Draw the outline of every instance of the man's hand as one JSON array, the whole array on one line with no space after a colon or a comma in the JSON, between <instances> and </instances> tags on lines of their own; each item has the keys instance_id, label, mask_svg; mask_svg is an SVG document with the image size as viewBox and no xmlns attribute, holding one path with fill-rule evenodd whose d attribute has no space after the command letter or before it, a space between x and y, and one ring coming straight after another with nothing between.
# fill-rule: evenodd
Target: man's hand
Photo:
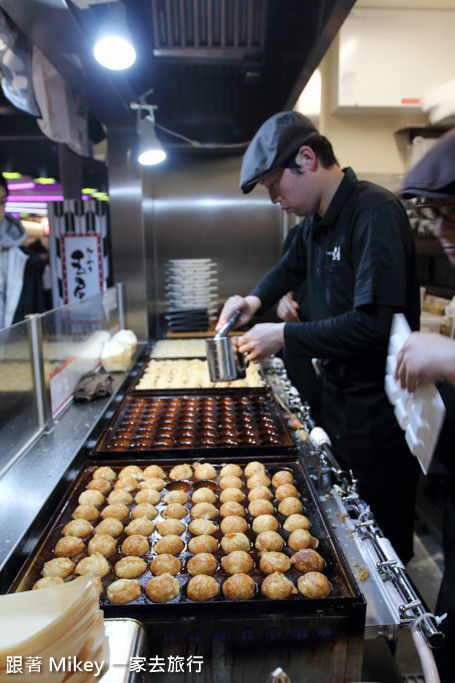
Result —
<instances>
[{"instance_id":1,"label":"man's hand","mask_svg":"<svg viewBox=\"0 0 455 683\"><path fill-rule=\"evenodd\" d=\"M298 313L299 306L297 302L288 295L286 295L280 299L277 309L277 316L282 320L286 322L299 322Z\"/></svg>"},{"instance_id":2,"label":"man's hand","mask_svg":"<svg viewBox=\"0 0 455 683\"><path fill-rule=\"evenodd\" d=\"M237 339L237 345L240 352L247 354L246 361L258 362L275 353L284 346L284 323L264 323L255 325L252 329Z\"/></svg>"},{"instance_id":3,"label":"man's hand","mask_svg":"<svg viewBox=\"0 0 455 683\"><path fill-rule=\"evenodd\" d=\"M235 327L240 327L248 322L257 310L260 308L261 302L259 298L254 296L249 296L244 298L238 295L235 295L226 300L216 325L215 331L218 331L232 316L236 311L240 311L241 313L240 317Z\"/></svg>"},{"instance_id":4,"label":"man's hand","mask_svg":"<svg viewBox=\"0 0 455 683\"><path fill-rule=\"evenodd\" d=\"M434 333L424 333L414 332L409 337L397 355L397 364L395 374L395 378L399 380L402 387L411 392L415 390L419 384L438 381L446 379L455 385L455 341L442 335Z\"/></svg>"}]
</instances>

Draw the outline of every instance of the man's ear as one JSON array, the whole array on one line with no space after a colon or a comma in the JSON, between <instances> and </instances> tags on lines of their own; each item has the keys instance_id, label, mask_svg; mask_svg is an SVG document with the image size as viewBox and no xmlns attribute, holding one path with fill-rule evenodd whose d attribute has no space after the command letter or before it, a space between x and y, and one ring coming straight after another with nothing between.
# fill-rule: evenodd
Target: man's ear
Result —
<instances>
[{"instance_id":1,"label":"man's ear","mask_svg":"<svg viewBox=\"0 0 455 683\"><path fill-rule=\"evenodd\" d=\"M302 145L299 149L296 158L296 163L300 166L302 170L315 170L317 166L317 158L312 148L306 145Z\"/></svg>"}]
</instances>

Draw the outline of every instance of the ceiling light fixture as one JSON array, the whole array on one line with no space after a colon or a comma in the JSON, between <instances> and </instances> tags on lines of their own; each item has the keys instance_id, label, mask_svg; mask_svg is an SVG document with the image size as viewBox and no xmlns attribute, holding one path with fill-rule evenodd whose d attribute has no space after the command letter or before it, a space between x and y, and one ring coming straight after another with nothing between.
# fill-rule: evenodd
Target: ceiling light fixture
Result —
<instances>
[{"instance_id":1,"label":"ceiling light fixture","mask_svg":"<svg viewBox=\"0 0 455 683\"><path fill-rule=\"evenodd\" d=\"M114 2L109 4L109 17L98 30L94 50L94 55L99 64L106 68L117 71L126 69L132 66L136 59L136 52L134 48L132 39L126 24L126 18L124 9L120 2Z\"/></svg>"},{"instance_id":2,"label":"ceiling light fixture","mask_svg":"<svg viewBox=\"0 0 455 683\"><path fill-rule=\"evenodd\" d=\"M155 165L164 161L167 155L163 147L156 134L154 110L157 109L157 105L150 105L146 103L143 95L139 103L131 103L130 107L138 112L137 125L136 127L139 141L138 152L138 162L142 165ZM147 112L146 116L141 119L141 114L143 111Z\"/></svg>"}]
</instances>

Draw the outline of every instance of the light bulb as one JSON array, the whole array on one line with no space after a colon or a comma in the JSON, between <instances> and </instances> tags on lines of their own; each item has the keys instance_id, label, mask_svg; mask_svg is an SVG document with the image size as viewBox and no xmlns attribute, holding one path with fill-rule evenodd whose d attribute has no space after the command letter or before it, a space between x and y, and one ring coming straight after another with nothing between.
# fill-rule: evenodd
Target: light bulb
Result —
<instances>
[{"instance_id":1,"label":"light bulb","mask_svg":"<svg viewBox=\"0 0 455 683\"><path fill-rule=\"evenodd\" d=\"M136 53L131 43L123 37L116 35L108 35L101 38L96 44L94 50L94 56L99 63L106 68L114 70L123 70L129 68L135 61L136 57Z\"/></svg>"}]
</instances>

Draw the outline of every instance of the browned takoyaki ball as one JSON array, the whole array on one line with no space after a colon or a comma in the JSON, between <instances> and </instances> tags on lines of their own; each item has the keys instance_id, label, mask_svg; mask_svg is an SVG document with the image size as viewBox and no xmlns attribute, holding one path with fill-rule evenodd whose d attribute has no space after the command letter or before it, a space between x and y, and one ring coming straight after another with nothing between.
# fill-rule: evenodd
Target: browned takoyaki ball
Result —
<instances>
[{"instance_id":1,"label":"browned takoyaki ball","mask_svg":"<svg viewBox=\"0 0 455 683\"><path fill-rule=\"evenodd\" d=\"M139 556L144 555L149 552L150 548L149 542L146 537L138 534L134 534L129 536L123 542L121 548L122 554L126 556L130 555L133 556Z\"/></svg>"},{"instance_id":2,"label":"browned takoyaki ball","mask_svg":"<svg viewBox=\"0 0 455 683\"><path fill-rule=\"evenodd\" d=\"M257 537L256 536L255 546L260 552L275 551L280 551L284 546L284 540L278 532L270 530L263 532L259 533Z\"/></svg>"},{"instance_id":3,"label":"browned takoyaki ball","mask_svg":"<svg viewBox=\"0 0 455 683\"><path fill-rule=\"evenodd\" d=\"M239 489L235 488L226 488L221 491L219 498L222 503L229 502L233 502L242 503L246 495Z\"/></svg>"},{"instance_id":4,"label":"browned takoyaki ball","mask_svg":"<svg viewBox=\"0 0 455 683\"><path fill-rule=\"evenodd\" d=\"M125 533L130 536L131 535L137 535L148 536L153 533L155 526L154 522L146 517L139 517L132 520L125 528Z\"/></svg>"},{"instance_id":5,"label":"browned takoyaki ball","mask_svg":"<svg viewBox=\"0 0 455 683\"><path fill-rule=\"evenodd\" d=\"M111 535L105 534L100 534L96 533L89 542L87 548L89 555L93 555L94 553L98 553L106 557L110 555L116 551L117 545L116 541Z\"/></svg>"},{"instance_id":6,"label":"browned takoyaki ball","mask_svg":"<svg viewBox=\"0 0 455 683\"><path fill-rule=\"evenodd\" d=\"M112 517L108 517L100 522L94 529L95 534L106 534L110 535L114 538L118 536L122 533L124 529L123 525L121 521L117 519Z\"/></svg>"},{"instance_id":7,"label":"browned takoyaki ball","mask_svg":"<svg viewBox=\"0 0 455 683\"><path fill-rule=\"evenodd\" d=\"M299 514L291 514L283 523L283 529L291 532L297 529L304 529L309 530L311 525L309 519L305 515Z\"/></svg>"},{"instance_id":8,"label":"browned takoyaki ball","mask_svg":"<svg viewBox=\"0 0 455 683\"><path fill-rule=\"evenodd\" d=\"M217 475L216 470L212 464L206 463L196 463L194 467L194 475L196 479L201 480L209 480L215 478Z\"/></svg>"},{"instance_id":9,"label":"browned takoyaki ball","mask_svg":"<svg viewBox=\"0 0 455 683\"><path fill-rule=\"evenodd\" d=\"M51 576L47 577L44 577L36 581L32 587L33 590L43 588L59 585L64 583L63 577L58 576Z\"/></svg>"},{"instance_id":10,"label":"browned takoyaki ball","mask_svg":"<svg viewBox=\"0 0 455 683\"><path fill-rule=\"evenodd\" d=\"M112 517L121 521L125 519L129 516L129 510L127 506L121 503L115 503L117 504L108 505L103 509L101 515L104 519Z\"/></svg>"},{"instance_id":11,"label":"browned takoyaki ball","mask_svg":"<svg viewBox=\"0 0 455 683\"><path fill-rule=\"evenodd\" d=\"M94 478L88 483L87 488L89 490L96 490L100 492L105 495L113 488L111 482L106 479L100 478Z\"/></svg>"},{"instance_id":12,"label":"browned takoyaki ball","mask_svg":"<svg viewBox=\"0 0 455 683\"><path fill-rule=\"evenodd\" d=\"M80 537L65 536L60 538L55 547L54 552L55 557L73 557L77 555L85 550L85 544Z\"/></svg>"},{"instance_id":13,"label":"browned takoyaki ball","mask_svg":"<svg viewBox=\"0 0 455 683\"><path fill-rule=\"evenodd\" d=\"M292 556L291 561L295 568L302 573L313 572L323 572L325 565L324 560L318 552L312 549L304 549L299 551Z\"/></svg>"},{"instance_id":14,"label":"browned takoyaki ball","mask_svg":"<svg viewBox=\"0 0 455 683\"><path fill-rule=\"evenodd\" d=\"M123 489L129 492L134 492L138 488L139 484L138 480L134 476L124 475L117 480L114 485L114 489Z\"/></svg>"},{"instance_id":15,"label":"browned takoyaki ball","mask_svg":"<svg viewBox=\"0 0 455 683\"><path fill-rule=\"evenodd\" d=\"M190 600L201 602L209 600L215 597L219 591L219 585L213 577L202 574L192 577L186 586L187 596Z\"/></svg>"},{"instance_id":16,"label":"browned takoyaki ball","mask_svg":"<svg viewBox=\"0 0 455 683\"><path fill-rule=\"evenodd\" d=\"M327 597L331 591L331 586L325 575L319 572L308 572L298 578L297 586L300 593L308 598L320 598Z\"/></svg>"},{"instance_id":17,"label":"browned takoyaki ball","mask_svg":"<svg viewBox=\"0 0 455 683\"><path fill-rule=\"evenodd\" d=\"M271 482L270 478L263 472L257 472L248 478L246 484L249 489L255 488L257 486L263 486L267 487L270 486Z\"/></svg>"},{"instance_id":18,"label":"browned takoyaki ball","mask_svg":"<svg viewBox=\"0 0 455 683\"><path fill-rule=\"evenodd\" d=\"M252 559L248 553L244 551L233 551L221 559L222 566L225 571L230 574L243 573L248 574L253 568L254 564Z\"/></svg>"},{"instance_id":19,"label":"browned takoyaki ball","mask_svg":"<svg viewBox=\"0 0 455 683\"><path fill-rule=\"evenodd\" d=\"M134 519L142 517L146 517L151 520L158 516L158 511L155 506L150 503L140 503L134 507L134 508L131 512L131 517Z\"/></svg>"},{"instance_id":20,"label":"browned takoyaki ball","mask_svg":"<svg viewBox=\"0 0 455 683\"><path fill-rule=\"evenodd\" d=\"M181 464L174 466L171 470L168 477L172 480L179 480L190 479L193 475L193 471L192 467L188 464Z\"/></svg>"},{"instance_id":21,"label":"browned takoyaki ball","mask_svg":"<svg viewBox=\"0 0 455 683\"><path fill-rule=\"evenodd\" d=\"M246 513L245 508L241 504L234 501L230 501L223 503L220 507L219 514L223 517L234 516L243 517Z\"/></svg>"},{"instance_id":22,"label":"browned takoyaki ball","mask_svg":"<svg viewBox=\"0 0 455 683\"><path fill-rule=\"evenodd\" d=\"M289 557L281 552L269 551L263 553L260 559L259 567L264 574L271 574L275 572L279 572L284 573L290 569L291 565L291 561Z\"/></svg>"},{"instance_id":23,"label":"browned takoyaki ball","mask_svg":"<svg viewBox=\"0 0 455 683\"><path fill-rule=\"evenodd\" d=\"M258 473L264 473L266 472L265 465L257 461L250 461L246 466L244 470L244 473L246 477L250 477L255 474Z\"/></svg>"},{"instance_id":24,"label":"browned takoyaki ball","mask_svg":"<svg viewBox=\"0 0 455 683\"><path fill-rule=\"evenodd\" d=\"M66 524L62 531L65 536L74 536L80 538L84 538L89 535L93 531L93 527L89 521L84 519L77 519L73 520Z\"/></svg>"},{"instance_id":25,"label":"browned takoyaki ball","mask_svg":"<svg viewBox=\"0 0 455 683\"><path fill-rule=\"evenodd\" d=\"M117 476L114 470L108 466L102 466L98 468L93 472L93 478L102 478L108 481L113 481Z\"/></svg>"},{"instance_id":26,"label":"browned takoyaki ball","mask_svg":"<svg viewBox=\"0 0 455 683\"><path fill-rule=\"evenodd\" d=\"M161 536L165 536L171 534L180 536L186 529L186 525L180 520L171 518L169 519L163 520L157 523L157 530Z\"/></svg>"},{"instance_id":27,"label":"browned takoyaki ball","mask_svg":"<svg viewBox=\"0 0 455 683\"><path fill-rule=\"evenodd\" d=\"M234 475L226 475L221 478L219 484L220 488L223 490L227 488L234 488L241 489L243 485L242 480L238 477Z\"/></svg>"},{"instance_id":28,"label":"browned takoyaki ball","mask_svg":"<svg viewBox=\"0 0 455 683\"><path fill-rule=\"evenodd\" d=\"M86 504L82 504L77 506L74 510L72 516L73 519L84 519L90 522L94 521L99 518L100 514L98 510L95 506Z\"/></svg>"},{"instance_id":29,"label":"browned takoyaki ball","mask_svg":"<svg viewBox=\"0 0 455 683\"><path fill-rule=\"evenodd\" d=\"M205 534L201 534L203 535L196 536L190 539L188 543L188 550L195 555L201 553L212 553L216 550L218 546L218 542L216 538L212 536Z\"/></svg>"},{"instance_id":30,"label":"browned takoyaki ball","mask_svg":"<svg viewBox=\"0 0 455 683\"><path fill-rule=\"evenodd\" d=\"M272 492L268 487L264 486L257 486L249 490L248 497L248 501L253 501L258 499L271 500L272 498Z\"/></svg>"},{"instance_id":31,"label":"browned takoyaki ball","mask_svg":"<svg viewBox=\"0 0 455 683\"><path fill-rule=\"evenodd\" d=\"M220 529L224 534L231 533L244 533L248 528L248 524L246 520L242 517L237 516L233 515L229 515L222 520L220 524Z\"/></svg>"},{"instance_id":32,"label":"browned takoyaki ball","mask_svg":"<svg viewBox=\"0 0 455 683\"><path fill-rule=\"evenodd\" d=\"M294 584L281 573L279 572L274 572L266 577L261 584L261 593L270 599L285 599L294 594L297 594L298 592Z\"/></svg>"},{"instance_id":33,"label":"browned takoyaki ball","mask_svg":"<svg viewBox=\"0 0 455 683\"><path fill-rule=\"evenodd\" d=\"M183 519L188 514L188 510L184 506L179 503L171 503L162 509L161 514L164 519L170 518L179 519Z\"/></svg>"},{"instance_id":34,"label":"browned takoyaki ball","mask_svg":"<svg viewBox=\"0 0 455 683\"><path fill-rule=\"evenodd\" d=\"M299 498L299 493L296 487L291 483L284 483L277 487L275 491L275 498L280 501L285 500L283 499L293 497L295 498Z\"/></svg>"},{"instance_id":35,"label":"browned takoyaki ball","mask_svg":"<svg viewBox=\"0 0 455 683\"><path fill-rule=\"evenodd\" d=\"M240 466L236 464L231 463L223 466L220 471L220 476L223 477L230 475L241 477L242 473L242 469Z\"/></svg>"},{"instance_id":36,"label":"browned takoyaki ball","mask_svg":"<svg viewBox=\"0 0 455 683\"><path fill-rule=\"evenodd\" d=\"M249 514L255 517L262 515L268 514L273 515L275 511L274 507L270 500L258 499L250 502L248 509Z\"/></svg>"},{"instance_id":37,"label":"browned takoyaki ball","mask_svg":"<svg viewBox=\"0 0 455 683\"><path fill-rule=\"evenodd\" d=\"M108 497L108 504L112 504L121 503L125 505L130 505L133 501L133 497L130 492L125 489L118 488L111 491Z\"/></svg>"},{"instance_id":38,"label":"browned takoyaki ball","mask_svg":"<svg viewBox=\"0 0 455 683\"><path fill-rule=\"evenodd\" d=\"M146 467L143 471L143 479L152 478L158 478L165 479L166 475L164 470L158 465L154 464L155 465L150 465Z\"/></svg>"},{"instance_id":39,"label":"browned takoyaki ball","mask_svg":"<svg viewBox=\"0 0 455 683\"><path fill-rule=\"evenodd\" d=\"M190 558L187 563L186 568L187 572L193 575L203 574L210 575L214 574L218 567L218 563L215 557L210 553L199 553Z\"/></svg>"},{"instance_id":40,"label":"browned takoyaki ball","mask_svg":"<svg viewBox=\"0 0 455 683\"><path fill-rule=\"evenodd\" d=\"M145 593L148 599L155 603L163 603L168 602L176 598L180 591L180 584L175 578L175 577L168 573L164 573L150 579L145 586Z\"/></svg>"},{"instance_id":41,"label":"browned takoyaki ball","mask_svg":"<svg viewBox=\"0 0 455 683\"><path fill-rule=\"evenodd\" d=\"M163 502L167 504L173 504L177 503L183 505L188 502L189 498L187 494L183 491L177 490L173 490L175 491L170 491L166 493L163 497Z\"/></svg>"},{"instance_id":42,"label":"browned takoyaki ball","mask_svg":"<svg viewBox=\"0 0 455 683\"><path fill-rule=\"evenodd\" d=\"M217 509L212 503L202 502L193 506L190 511L191 516L196 519L200 518L209 520L214 518L218 513Z\"/></svg>"},{"instance_id":43,"label":"browned takoyaki ball","mask_svg":"<svg viewBox=\"0 0 455 683\"><path fill-rule=\"evenodd\" d=\"M222 588L223 593L229 600L248 600L252 598L256 590L256 585L252 578L248 575L239 573L241 574L234 574L224 581Z\"/></svg>"},{"instance_id":44,"label":"browned takoyaki ball","mask_svg":"<svg viewBox=\"0 0 455 683\"><path fill-rule=\"evenodd\" d=\"M105 557L100 554L96 553L80 560L74 570L77 575L88 575L102 577L108 574L110 570L110 566Z\"/></svg>"},{"instance_id":45,"label":"browned takoyaki ball","mask_svg":"<svg viewBox=\"0 0 455 683\"><path fill-rule=\"evenodd\" d=\"M105 500L105 496L101 492L97 490L85 490L79 495L78 502L80 504L87 504L97 506L103 504Z\"/></svg>"},{"instance_id":46,"label":"browned takoyaki ball","mask_svg":"<svg viewBox=\"0 0 455 683\"><path fill-rule=\"evenodd\" d=\"M205 487L200 488L195 490L192 496L192 501L195 505L201 503L208 503L212 504L216 501L217 497L213 490L209 488Z\"/></svg>"},{"instance_id":47,"label":"browned takoyaki ball","mask_svg":"<svg viewBox=\"0 0 455 683\"><path fill-rule=\"evenodd\" d=\"M214 534L218 530L218 526L210 520L200 519L194 519L189 523L188 528L190 532L194 535L209 535Z\"/></svg>"},{"instance_id":48,"label":"browned takoyaki ball","mask_svg":"<svg viewBox=\"0 0 455 683\"><path fill-rule=\"evenodd\" d=\"M108 599L115 604L126 604L137 600L140 596L142 591L140 582L134 579L127 579L122 578L115 581L109 585L106 592Z\"/></svg>"},{"instance_id":49,"label":"browned takoyaki ball","mask_svg":"<svg viewBox=\"0 0 455 683\"><path fill-rule=\"evenodd\" d=\"M258 533L261 533L265 531L275 531L279 528L279 524L276 518L272 515L268 514L263 514L265 515L260 515L253 520L252 526L253 530Z\"/></svg>"},{"instance_id":50,"label":"browned takoyaki ball","mask_svg":"<svg viewBox=\"0 0 455 683\"><path fill-rule=\"evenodd\" d=\"M306 548L310 548L314 549L318 547L319 543L318 539L314 537L310 534L308 530L304 529L297 529L292 531L288 539L287 543L290 548L295 551L298 551Z\"/></svg>"},{"instance_id":51,"label":"browned takoyaki ball","mask_svg":"<svg viewBox=\"0 0 455 683\"><path fill-rule=\"evenodd\" d=\"M155 543L154 547L154 551L158 554L167 553L167 554L178 555L183 549L185 544L181 538L176 535L170 534L165 536L164 536Z\"/></svg>"},{"instance_id":52,"label":"browned takoyaki ball","mask_svg":"<svg viewBox=\"0 0 455 683\"><path fill-rule=\"evenodd\" d=\"M55 558L45 562L42 571L43 577L49 577L54 576L65 578L72 574L75 569L76 565L70 558Z\"/></svg>"},{"instance_id":53,"label":"browned takoyaki ball","mask_svg":"<svg viewBox=\"0 0 455 683\"><path fill-rule=\"evenodd\" d=\"M127 556L116 562L114 569L116 574L120 578L126 578L130 579L137 578L147 570L147 563L142 558L135 556Z\"/></svg>"},{"instance_id":54,"label":"browned takoyaki ball","mask_svg":"<svg viewBox=\"0 0 455 683\"><path fill-rule=\"evenodd\" d=\"M153 559L153 560L150 564L150 569L153 575L156 576L166 573L168 573L174 576L181 571L182 567L181 561L176 557L168 553L162 553Z\"/></svg>"},{"instance_id":55,"label":"browned takoyaki ball","mask_svg":"<svg viewBox=\"0 0 455 683\"><path fill-rule=\"evenodd\" d=\"M161 498L160 492L155 489L151 488L147 488L141 490L136 493L134 500L136 504L149 503L155 505L159 503Z\"/></svg>"},{"instance_id":56,"label":"browned takoyaki ball","mask_svg":"<svg viewBox=\"0 0 455 683\"><path fill-rule=\"evenodd\" d=\"M283 484L288 483L292 484L294 480L293 475L289 470L280 470L273 475L272 480L272 485L276 488Z\"/></svg>"},{"instance_id":57,"label":"browned takoyaki ball","mask_svg":"<svg viewBox=\"0 0 455 683\"><path fill-rule=\"evenodd\" d=\"M300 500L294 497L287 497L280 502L278 506L278 511L285 516L289 516L293 514L301 514L303 511L303 506Z\"/></svg>"},{"instance_id":58,"label":"browned takoyaki ball","mask_svg":"<svg viewBox=\"0 0 455 683\"><path fill-rule=\"evenodd\" d=\"M141 490L153 489L159 492L166 486L164 480L159 477L150 477L145 479L138 485Z\"/></svg>"},{"instance_id":59,"label":"browned takoyaki ball","mask_svg":"<svg viewBox=\"0 0 455 683\"><path fill-rule=\"evenodd\" d=\"M251 543L247 536L243 533L228 533L222 537L221 542L221 546L224 551L228 553L238 550L248 551L251 547Z\"/></svg>"},{"instance_id":60,"label":"browned takoyaki ball","mask_svg":"<svg viewBox=\"0 0 455 683\"><path fill-rule=\"evenodd\" d=\"M124 476L131 476L138 480L142 480L144 477L142 469L137 465L130 464L126 466L121 469L118 476L120 478Z\"/></svg>"}]
</instances>

